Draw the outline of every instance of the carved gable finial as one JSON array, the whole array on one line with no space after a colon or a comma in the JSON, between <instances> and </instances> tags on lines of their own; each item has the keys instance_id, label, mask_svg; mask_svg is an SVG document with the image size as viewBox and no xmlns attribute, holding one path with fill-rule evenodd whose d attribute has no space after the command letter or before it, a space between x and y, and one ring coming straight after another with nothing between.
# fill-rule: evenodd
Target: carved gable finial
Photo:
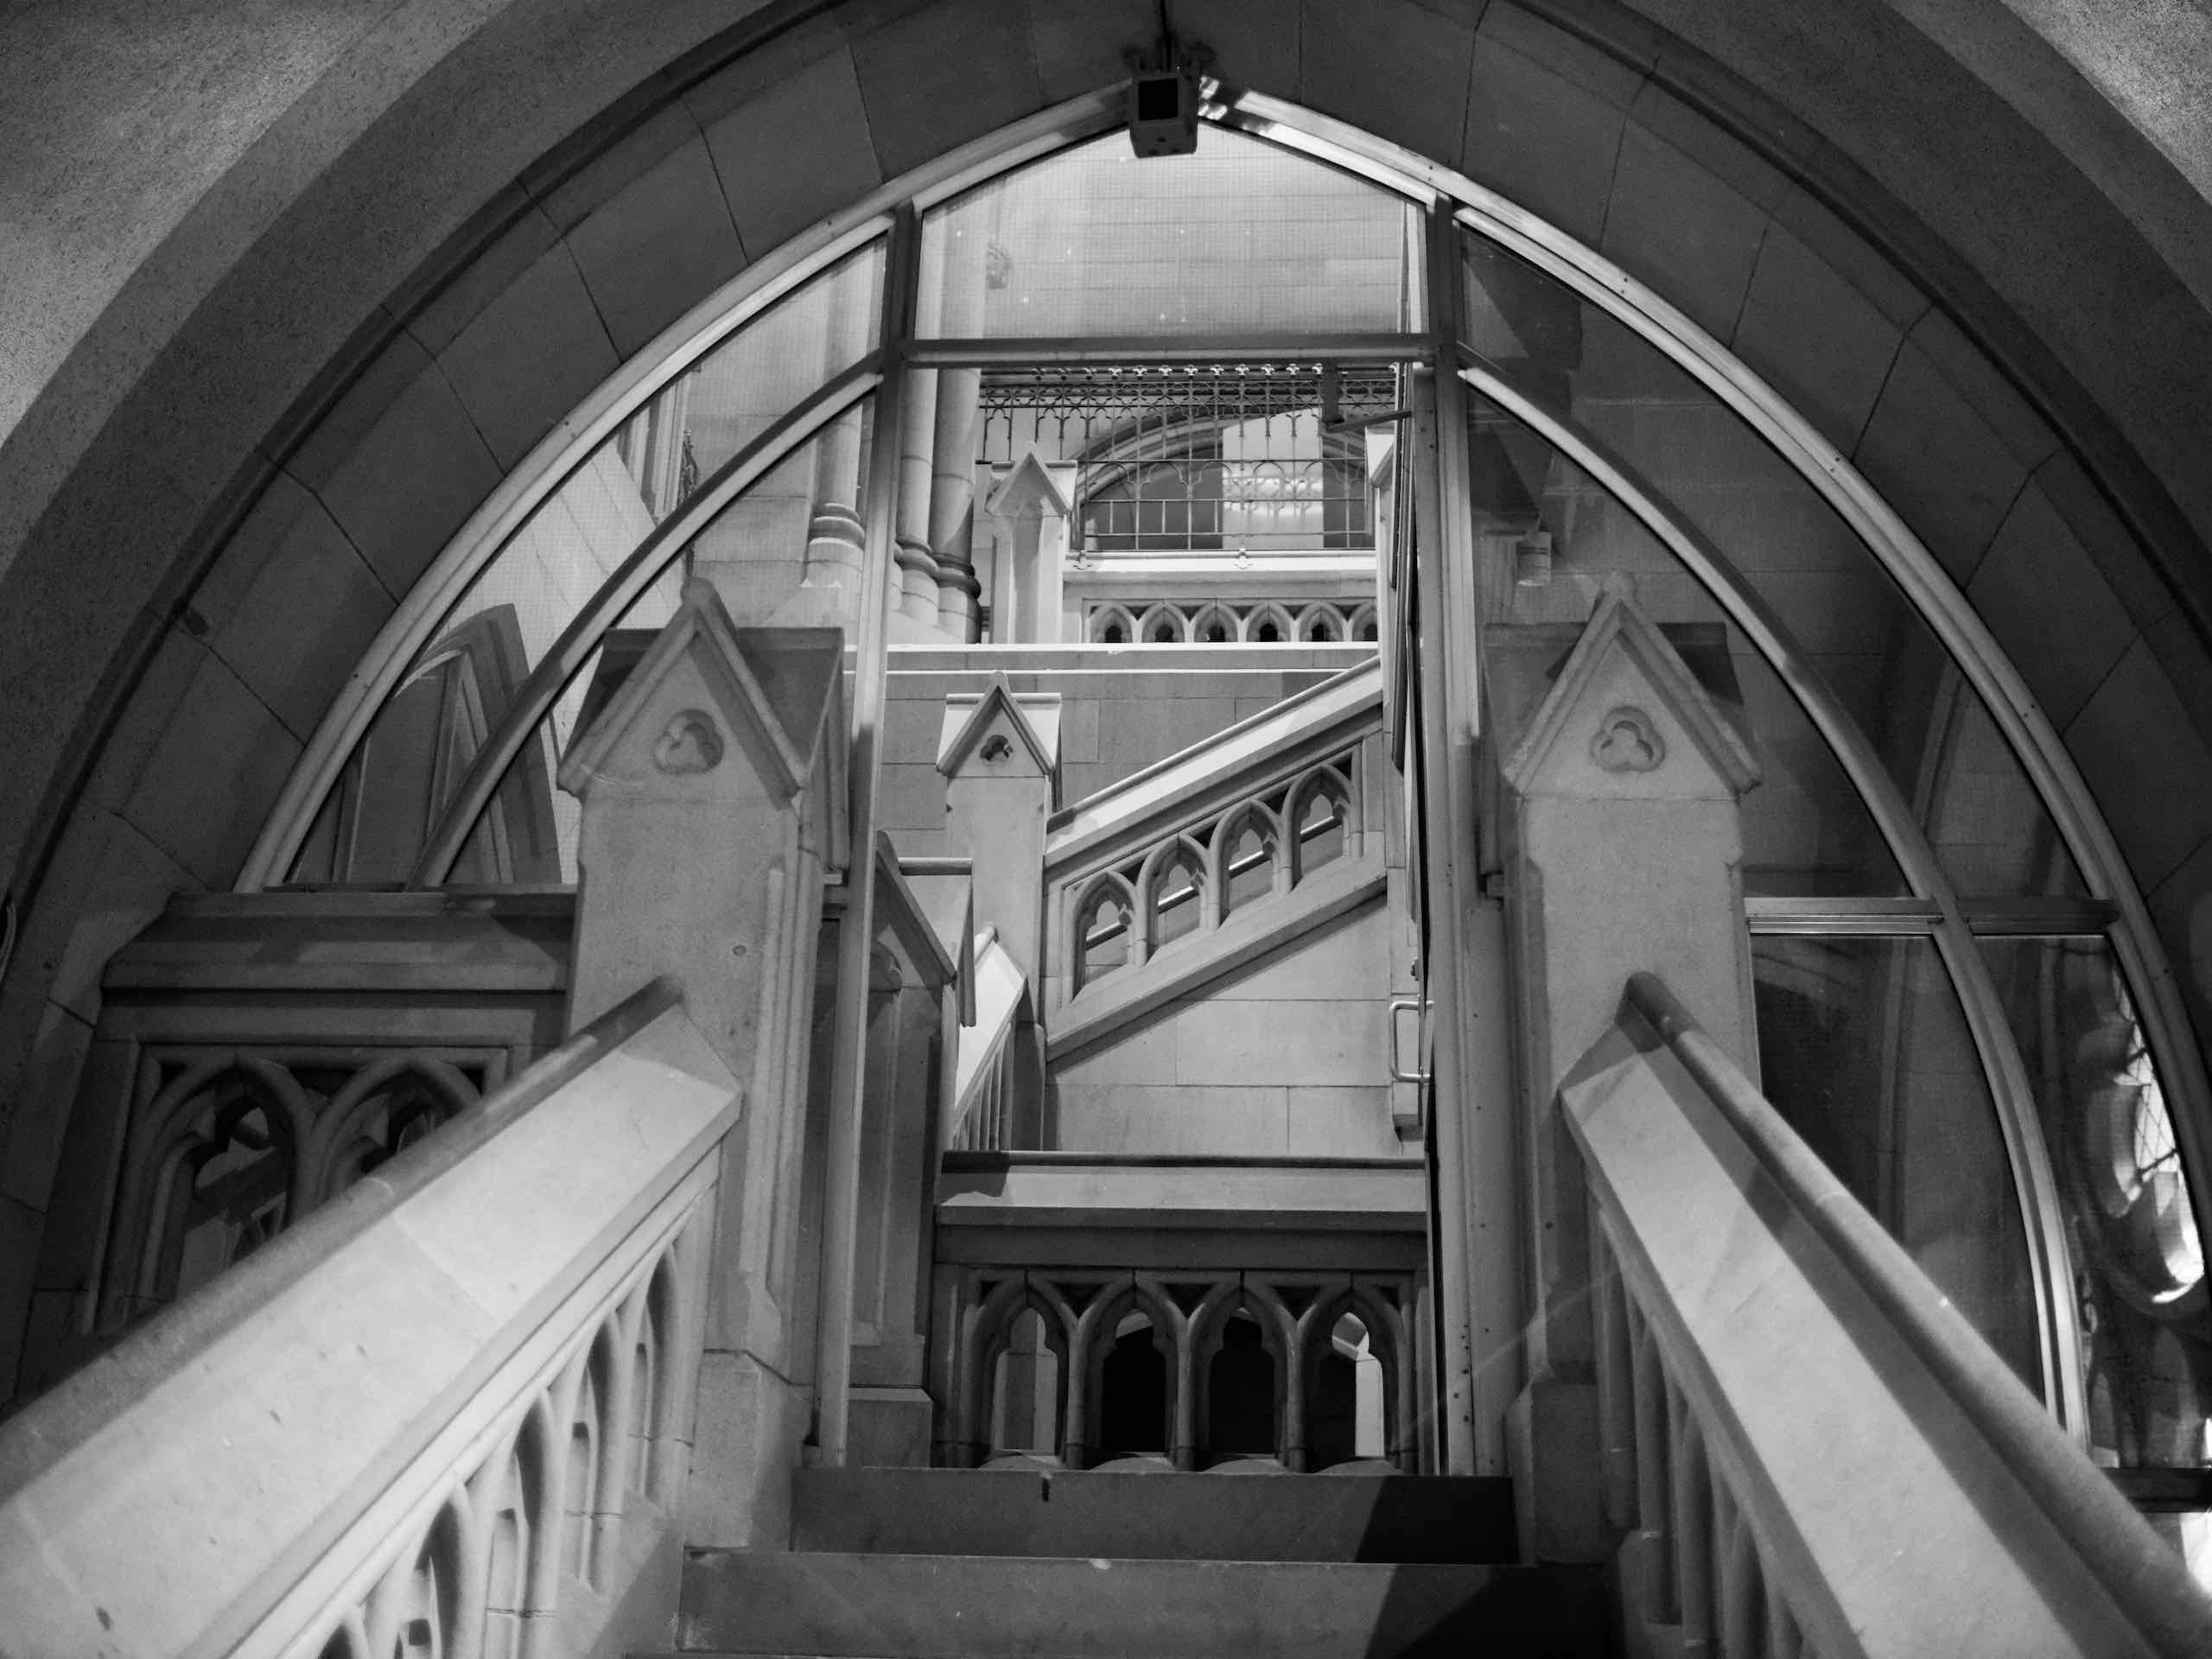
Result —
<instances>
[{"instance_id":1,"label":"carved gable finial","mask_svg":"<svg viewBox=\"0 0 2212 1659\"><path fill-rule=\"evenodd\" d=\"M1060 697L1053 693L1015 694L1003 672L998 672L982 694L952 694L947 697L937 761L938 769L949 779L969 766L971 759L985 772L1007 772L1026 760L1043 776L1057 778Z\"/></svg>"},{"instance_id":2,"label":"carved gable finial","mask_svg":"<svg viewBox=\"0 0 2212 1659\"><path fill-rule=\"evenodd\" d=\"M1516 792L1691 797L1724 791L1738 797L1760 781L1760 765L1744 736L1721 711L1667 638L1636 602L1631 584L1610 582L1568 658L1503 766L1505 780Z\"/></svg>"},{"instance_id":3,"label":"carved gable finial","mask_svg":"<svg viewBox=\"0 0 2212 1659\"><path fill-rule=\"evenodd\" d=\"M580 798L601 780L617 779L632 790L758 787L783 800L826 780L839 795L845 747L842 722L842 640L836 629L738 629L710 584L696 579L686 584L682 604L572 744L561 766L560 785ZM733 749L748 762L745 784L728 773Z\"/></svg>"}]
</instances>

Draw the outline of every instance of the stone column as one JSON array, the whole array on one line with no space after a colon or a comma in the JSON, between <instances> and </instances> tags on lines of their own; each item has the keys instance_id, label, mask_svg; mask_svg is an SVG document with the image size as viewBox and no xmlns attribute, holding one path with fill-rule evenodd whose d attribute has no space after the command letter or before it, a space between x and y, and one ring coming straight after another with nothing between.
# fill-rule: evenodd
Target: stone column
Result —
<instances>
[{"instance_id":1,"label":"stone column","mask_svg":"<svg viewBox=\"0 0 2212 1659\"><path fill-rule=\"evenodd\" d=\"M1033 447L991 491L984 507L999 527L1002 567L996 574L996 602L1005 612L994 617L995 638L1007 643L1046 644L1059 643L1064 581L1077 467L1047 464Z\"/></svg>"},{"instance_id":2,"label":"stone column","mask_svg":"<svg viewBox=\"0 0 2212 1659\"><path fill-rule=\"evenodd\" d=\"M855 407L823 429L816 442L812 510L803 583L785 613L785 619L840 626L850 630L856 625L859 582L865 558L865 532L860 512L862 486L862 411ZM865 349L869 323L865 289L838 281L830 292L822 356L822 373L825 379L855 361Z\"/></svg>"},{"instance_id":3,"label":"stone column","mask_svg":"<svg viewBox=\"0 0 2212 1659\"><path fill-rule=\"evenodd\" d=\"M930 518L930 543L938 563L939 620L944 631L954 639L969 643L980 638L980 583L974 568L972 550L975 463L977 458L981 372L971 368L938 371Z\"/></svg>"},{"instance_id":4,"label":"stone column","mask_svg":"<svg viewBox=\"0 0 2212 1659\"><path fill-rule=\"evenodd\" d=\"M931 484L934 467L938 371L918 369L910 371L904 379L894 559L899 576L899 617L892 638L894 643L912 643L936 639L939 604L938 567L930 543Z\"/></svg>"},{"instance_id":5,"label":"stone column","mask_svg":"<svg viewBox=\"0 0 2212 1659\"><path fill-rule=\"evenodd\" d=\"M1609 588L1547 692L1542 681L1563 645L1554 629L1493 629L1487 654L1493 700L1503 723L1534 705L1527 721L1498 732L1510 826L1506 922L1516 961L1525 1069L1521 1164L1533 1223L1529 1243L1537 1300L1529 1332L1529 1383L1514 1406L1508 1432L1524 1552L1544 1559L1599 1560L1605 1550L1586 1203L1579 1164L1554 1103L1563 1077L1615 1020L1630 973L1656 971L1712 1033L1756 1077L1751 955L1742 895L1739 797L1758 781L1758 765L1745 737L1623 584Z\"/></svg>"},{"instance_id":6,"label":"stone column","mask_svg":"<svg viewBox=\"0 0 2212 1659\"><path fill-rule=\"evenodd\" d=\"M745 1117L724 1142L685 1537L704 1545L776 1541L807 1407L791 1386L786 1314L769 1292L760 1215L796 1205L789 1162L776 1156L789 1120L805 1112L804 1022L793 1018L793 987L810 987L825 870L846 861L842 636L836 629L736 629L711 584L694 580L677 613L570 750L559 778L581 801L580 876L569 1014L573 1030L661 973L683 980L690 1016L746 1084Z\"/></svg>"}]
</instances>

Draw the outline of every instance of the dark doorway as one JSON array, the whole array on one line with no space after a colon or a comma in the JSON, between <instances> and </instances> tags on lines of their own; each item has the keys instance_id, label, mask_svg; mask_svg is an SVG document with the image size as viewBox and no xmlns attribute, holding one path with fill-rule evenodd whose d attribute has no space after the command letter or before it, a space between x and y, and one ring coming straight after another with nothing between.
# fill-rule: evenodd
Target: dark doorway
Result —
<instances>
[{"instance_id":1,"label":"dark doorway","mask_svg":"<svg viewBox=\"0 0 2212 1659\"><path fill-rule=\"evenodd\" d=\"M1147 1322L1121 1334L1103 1363L1101 1379L1100 1460L1139 1453L1166 1452L1167 1360L1155 1345L1153 1328Z\"/></svg>"},{"instance_id":2,"label":"dark doorway","mask_svg":"<svg viewBox=\"0 0 2212 1659\"><path fill-rule=\"evenodd\" d=\"M1224 1328L1222 1345L1211 1360L1208 1376L1208 1448L1217 1457L1252 1453L1272 1455L1279 1450L1275 1414L1275 1363L1264 1346L1261 1328L1254 1319L1241 1313L1231 1318Z\"/></svg>"}]
</instances>

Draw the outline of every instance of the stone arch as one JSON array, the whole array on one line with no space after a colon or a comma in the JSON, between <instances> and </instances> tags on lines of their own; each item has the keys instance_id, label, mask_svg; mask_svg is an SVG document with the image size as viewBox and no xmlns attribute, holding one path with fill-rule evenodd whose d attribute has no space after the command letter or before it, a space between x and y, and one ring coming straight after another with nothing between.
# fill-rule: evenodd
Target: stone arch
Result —
<instances>
[{"instance_id":1,"label":"stone arch","mask_svg":"<svg viewBox=\"0 0 2212 1659\"><path fill-rule=\"evenodd\" d=\"M1288 890L1293 869L1281 822L1264 802L1255 800L1235 808L1218 823L1211 836L1208 851L1208 874L1217 916L1224 918L1262 897ZM1240 852L1255 837L1266 858L1262 865L1240 869L1240 861L1250 858L1250 851Z\"/></svg>"},{"instance_id":2,"label":"stone arch","mask_svg":"<svg viewBox=\"0 0 2212 1659\"><path fill-rule=\"evenodd\" d=\"M1254 607L1243 619L1243 638L1249 643L1289 643L1296 638L1295 626L1287 612L1280 605L1269 602Z\"/></svg>"},{"instance_id":3,"label":"stone arch","mask_svg":"<svg viewBox=\"0 0 2212 1659\"><path fill-rule=\"evenodd\" d=\"M1109 34L1031 35L977 2L854 18L825 6L770 40L751 21L712 39L696 20L574 8L575 74L531 99L472 98L504 85L546 23L543 7L521 3L467 35L375 29L346 48L348 73L271 78L248 118L177 138L200 163L140 194L156 217L87 213L130 245L89 263L88 312L52 331L53 356L35 359L1 474L0 679L39 693L0 701L0 750L17 757L21 788L0 809L0 856L29 899L0 1025L28 1036L31 1076L54 1078L21 1109L59 1119L74 1093L70 1027L98 995L81 962L175 887L227 880L241 834L391 594L594 379L750 258L760 270L798 228L1059 95L1119 81ZM1471 27L1390 0L1363 32L1302 14L1299 34L1220 22L1209 33L1229 82L1294 99L1433 156L1595 243L1791 395L1901 507L1945 562L1986 590L1993 627L2024 664L2106 808L2177 963L2212 893L2210 766L2200 568L2212 506L2200 463L2206 307L2187 300L2117 318L2073 276L2072 243L2091 237L2113 281L2173 293L2169 250L2202 244L2203 200L2158 196L2170 169L2124 164L2157 153L2158 106L2106 92L2108 64L2156 61L2154 42L2113 22L2115 53L2067 74L2081 100L2008 99L2020 21L1973 17L1942 51L1878 7L1840 8L1800 41L1718 6L1686 8L1675 36L1610 3L1578 10L1572 34L1502 0ZM1964 159L1999 153L2038 177L2037 258L1993 248ZM1798 70L1854 28L1920 71L1880 86ZM976 94L946 117L940 40L957 30L985 43ZM1709 201L1719 254L1700 259L1656 204L1675 193ZM417 450L437 452L415 499L379 502L374 478ZM1787 325L1796 304L1862 327L1824 367L1827 336ZM750 156L778 188L710 185L715 155ZM266 128L310 140L321 165L277 171ZM2131 798L2146 764L2183 782L2153 804ZM1911 99L1917 124L1867 128L1891 96ZM1784 130L1823 137L1838 165L1811 166ZM1779 121L1756 81L1810 101ZM467 114L497 104L508 124L487 135ZM2116 114L2117 149L2082 135ZM359 102L346 87L389 86L391 103ZM161 480L123 504L118 479ZM818 144L840 123L865 143ZM143 181L118 166L118 202ZM534 328L545 351L509 351ZM671 257L634 257L656 235Z\"/></svg>"},{"instance_id":4,"label":"stone arch","mask_svg":"<svg viewBox=\"0 0 2212 1659\"><path fill-rule=\"evenodd\" d=\"M116 1235L108 1282L103 1287L100 1328L111 1331L143 1312L172 1300L179 1294L188 1213L201 1173L210 1161L225 1157L234 1143L277 1161L281 1189L273 1229L260 1222L251 1248L296 1219L309 1202L306 1150L312 1135L312 1116L297 1083L283 1067L262 1056L218 1051L187 1063L149 1103L125 1141L124 1172L117 1202ZM255 1130L247 1120L258 1116L263 1127ZM263 1148L251 1144L255 1135L266 1136Z\"/></svg>"},{"instance_id":5,"label":"stone arch","mask_svg":"<svg viewBox=\"0 0 2212 1659\"><path fill-rule=\"evenodd\" d=\"M1190 638L1188 620L1179 608L1171 603L1162 602L1149 607L1139 618L1135 642L1147 645L1186 643Z\"/></svg>"},{"instance_id":6,"label":"stone arch","mask_svg":"<svg viewBox=\"0 0 2212 1659\"><path fill-rule=\"evenodd\" d=\"M1313 767L1294 781L1287 793L1282 817L1294 881L1303 880L1327 862L1359 856L1359 836L1351 785L1332 763ZM1324 823L1316 808L1322 802L1335 815L1332 826L1316 829Z\"/></svg>"},{"instance_id":7,"label":"stone arch","mask_svg":"<svg viewBox=\"0 0 2212 1659\"><path fill-rule=\"evenodd\" d=\"M1024 1313L1035 1313L1042 1323L1045 1339L1057 1363L1055 1452L1065 1445L1069 1428L1068 1403L1071 1396L1071 1358L1078 1319L1062 1295L1049 1284L1024 1274L1001 1282L977 1309L971 1329L963 1376L963 1397L958 1410L965 1460L972 1465L1000 1452L994 1440L991 1417L998 1364L1009 1348L1014 1324Z\"/></svg>"},{"instance_id":8,"label":"stone arch","mask_svg":"<svg viewBox=\"0 0 2212 1659\"><path fill-rule=\"evenodd\" d=\"M1241 1313L1249 1315L1260 1328L1262 1344L1274 1365L1275 1453L1289 1469L1298 1466L1289 1455L1297 1446L1295 1427L1301 1416L1300 1388L1297 1368L1297 1322L1278 1294L1262 1283L1240 1274L1211 1285L1190 1317L1186 1351L1188 1411L1179 1420L1179 1460L1220 1459L1210 1433L1213 1361L1220 1352L1228 1322Z\"/></svg>"},{"instance_id":9,"label":"stone arch","mask_svg":"<svg viewBox=\"0 0 2212 1659\"><path fill-rule=\"evenodd\" d=\"M1238 619L1228 607L1215 601L1197 610L1190 621L1189 636L1193 642L1203 644L1236 643L1242 637Z\"/></svg>"},{"instance_id":10,"label":"stone arch","mask_svg":"<svg viewBox=\"0 0 2212 1659\"><path fill-rule=\"evenodd\" d=\"M1087 637L1091 643L1108 645L1128 645L1135 643L1138 636L1135 619L1127 608L1119 605L1107 605L1094 610L1088 620Z\"/></svg>"},{"instance_id":11,"label":"stone arch","mask_svg":"<svg viewBox=\"0 0 2212 1659\"><path fill-rule=\"evenodd\" d=\"M1091 1455L1102 1449L1099 1438L1103 1406L1103 1371L1115 1340L1116 1326L1127 1313L1141 1313L1149 1322L1155 1346L1164 1346L1166 1390L1162 1451L1172 1452L1179 1402L1178 1382L1185 1370L1186 1321L1166 1294L1142 1276L1131 1274L1103 1285L1084 1307L1077 1322L1070 1354L1065 1459L1071 1467L1084 1467Z\"/></svg>"},{"instance_id":12,"label":"stone arch","mask_svg":"<svg viewBox=\"0 0 2212 1659\"><path fill-rule=\"evenodd\" d=\"M1206 852L1190 836L1183 834L1166 840L1147 855L1138 873L1137 886L1145 958L1148 960L1164 948L1210 929L1218 919Z\"/></svg>"},{"instance_id":13,"label":"stone arch","mask_svg":"<svg viewBox=\"0 0 2212 1659\"><path fill-rule=\"evenodd\" d=\"M1141 963L1145 957L1145 933L1140 919L1137 888L1116 871L1103 871L1079 889L1071 905L1067 948L1070 957L1066 968L1070 983L1077 994L1119 969ZM1109 907L1119 910L1122 943L1117 950L1109 939L1095 947L1090 942L1094 935L1112 924L1104 919Z\"/></svg>"},{"instance_id":14,"label":"stone arch","mask_svg":"<svg viewBox=\"0 0 2212 1659\"><path fill-rule=\"evenodd\" d=\"M1332 603L1318 601L1302 608L1296 618L1296 639L1302 643L1344 643L1350 638L1343 613Z\"/></svg>"},{"instance_id":15,"label":"stone arch","mask_svg":"<svg viewBox=\"0 0 2212 1659\"><path fill-rule=\"evenodd\" d=\"M1415 1364L1407 1309L1385 1301L1370 1283L1356 1276L1319 1294L1298 1321L1297 1363L1307 1402L1317 1399L1319 1369L1329 1356L1334 1328L1344 1314L1353 1314L1366 1331L1370 1348L1383 1369L1384 1457L1410 1473L1415 1456L1411 1424ZM1310 1439L1300 1447L1310 1458L1311 1448ZM1312 1423L1300 1426L1311 1437Z\"/></svg>"},{"instance_id":16,"label":"stone arch","mask_svg":"<svg viewBox=\"0 0 2212 1659\"><path fill-rule=\"evenodd\" d=\"M455 1067L434 1057L410 1053L378 1059L359 1071L325 1107L315 1125L310 1156L314 1167L313 1199L319 1204L338 1195L355 1179L391 1158L420 1135L442 1125L476 1100L478 1092ZM381 1103L389 1116L381 1138L365 1138L362 1132Z\"/></svg>"}]
</instances>

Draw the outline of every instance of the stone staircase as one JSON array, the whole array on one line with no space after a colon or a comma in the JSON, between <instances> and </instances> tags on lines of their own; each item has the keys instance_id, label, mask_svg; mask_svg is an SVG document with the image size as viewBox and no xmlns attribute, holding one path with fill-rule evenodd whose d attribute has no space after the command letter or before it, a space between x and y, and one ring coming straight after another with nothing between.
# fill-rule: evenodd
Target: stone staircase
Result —
<instances>
[{"instance_id":1,"label":"stone staircase","mask_svg":"<svg viewBox=\"0 0 2212 1659\"><path fill-rule=\"evenodd\" d=\"M834 1656L845 1659L1201 1659L1250 1655L1293 1659L1408 1659L1414 1655L1586 1656L1613 1651L1599 1570L1517 1564L1510 1484L1503 1479L1351 1473L1243 1475L872 1469L799 1471L791 1551L694 1551L685 1564L680 1627L684 1652L753 1656Z\"/></svg>"}]
</instances>

